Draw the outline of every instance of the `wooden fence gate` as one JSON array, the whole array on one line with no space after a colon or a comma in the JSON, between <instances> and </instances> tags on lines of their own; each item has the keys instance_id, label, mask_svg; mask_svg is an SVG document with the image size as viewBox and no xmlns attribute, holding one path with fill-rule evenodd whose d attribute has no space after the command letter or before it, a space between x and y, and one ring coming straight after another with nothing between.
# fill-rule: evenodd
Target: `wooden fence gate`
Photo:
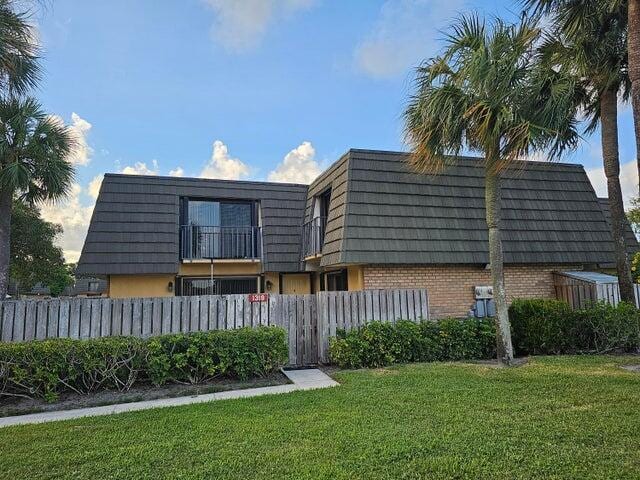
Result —
<instances>
[{"instance_id":1,"label":"wooden fence gate","mask_svg":"<svg viewBox=\"0 0 640 480\"><path fill-rule=\"evenodd\" d=\"M121 335L131 335L144 338L156 335L271 325L283 327L288 333L289 361L290 365L311 365L328 361L328 340L338 329L351 330L374 320L393 321L400 319L417 320L429 318L428 299L426 290L399 290L370 290L358 292L324 292L308 295L235 295L113 299L72 298L44 300L8 300L0 303L1 342L16 342L54 338L67 338L82 339Z\"/></svg>"}]
</instances>

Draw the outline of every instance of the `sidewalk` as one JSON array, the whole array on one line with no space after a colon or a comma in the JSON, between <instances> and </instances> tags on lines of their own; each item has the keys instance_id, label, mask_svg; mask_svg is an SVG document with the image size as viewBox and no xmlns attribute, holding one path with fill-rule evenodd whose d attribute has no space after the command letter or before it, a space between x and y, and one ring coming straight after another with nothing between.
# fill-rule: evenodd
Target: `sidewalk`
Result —
<instances>
[{"instance_id":1,"label":"sidewalk","mask_svg":"<svg viewBox=\"0 0 640 480\"><path fill-rule=\"evenodd\" d=\"M228 391L199 395L118 404L96 407L21 415L0 418L0 428L8 426L47 422L73 419L91 416L99 416L157 408L178 406L222 400L244 398L331 387L340 385L318 369L305 369L303 370L283 370L283 373L293 382L290 384Z\"/></svg>"}]
</instances>

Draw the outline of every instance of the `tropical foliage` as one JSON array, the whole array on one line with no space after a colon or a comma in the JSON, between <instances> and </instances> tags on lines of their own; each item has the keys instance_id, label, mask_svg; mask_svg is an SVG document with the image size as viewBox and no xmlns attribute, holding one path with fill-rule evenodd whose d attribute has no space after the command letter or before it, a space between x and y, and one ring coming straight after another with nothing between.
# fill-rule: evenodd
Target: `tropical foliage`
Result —
<instances>
[{"instance_id":1,"label":"tropical foliage","mask_svg":"<svg viewBox=\"0 0 640 480\"><path fill-rule=\"evenodd\" d=\"M477 17L462 17L452 28L443 54L417 68L415 90L404 113L406 138L412 152L409 164L419 173L436 173L455 161L464 151L479 152L484 158L486 219L489 230L490 265L497 310L498 357L508 363L513 357L503 274L503 259L501 235L501 177L506 168L517 168L516 160L544 150L552 159L578 144L575 97L580 88L574 77L561 70L552 69L539 62L536 48L541 39L541 31L535 23L525 17L517 26L497 20L490 26Z\"/></svg>"},{"instance_id":2,"label":"tropical foliage","mask_svg":"<svg viewBox=\"0 0 640 480\"><path fill-rule=\"evenodd\" d=\"M20 292L28 291L37 283L41 283L49 288L52 295L56 296L62 293L66 287L72 283L73 278L68 268L65 264L62 250L54 243L57 236L62 233L62 226L42 220L38 209L18 200L14 201L11 224L10 273L11 280L17 287Z\"/></svg>"}]
</instances>

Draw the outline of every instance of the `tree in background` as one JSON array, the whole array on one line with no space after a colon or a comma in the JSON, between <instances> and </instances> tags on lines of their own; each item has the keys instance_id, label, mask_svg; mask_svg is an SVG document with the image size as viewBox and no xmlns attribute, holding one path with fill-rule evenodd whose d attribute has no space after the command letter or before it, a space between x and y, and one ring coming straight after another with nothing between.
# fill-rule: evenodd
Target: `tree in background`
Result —
<instances>
[{"instance_id":1,"label":"tree in background","mask_svg":"<svg viewBox=\"0 0 640 480\"><path fill-rule=\"evenodd\" d=\"M0 96L6 97L10 96L23 95L30 89L36 85L39 78L39 70L38 57L39 49L26 12L16 12L17 1L11 0L0 0Z\"/></svg>"},{"instance_id":2,"label":"tree in background","mask_svg":"<svg viewBox=\"0 0 640 480\"><path fill-rule=\"evenodd\" d=\"M11 225L11 239L10 280L17 285L20 292L30 291L37 282L49 287L51 295L56 296L62 293L66 287L73 283L73 277L69 267L65 264L62 250L54 244L56 237L62 233L62 226L44 221L41 217L38 209L16 200L13 205Z\"/></svg>"},{"instance_id":3,"label":"tree in background","mask_svg":"<svg viewBox=\"0 0 640 480\"><path fill-rule=\"evenodd\" d=\"M4 299L7 293L10 254L11 220L14 198L18 197L30 205L44 201L54 201L66 195L74 179L74 169L67 159L74 145L68 129L44 113L37 101L29 98L23 99L12 97L0 100L0 299Z\"/></svg>"},{"instance_id":4,"label":"tree in background","mask_svg":"<svg viewBox=\"0 0 640 480\"><path fill-rule=\"evenodd\" d=\"M585 9L585 2L569 2L557 2L556 9L549 12L552 23L547 36L540 48L545 61L551 65L577 77L586 94L581 94L576 100L589 122L585 131L592 133L600 125L604 170L607 181L609 208L611 216L611 229L621 298L626 301L635 302L631 267L626 247L624 203L619 176L620 172L618 133L618 100L628 101L631 88L628 72L626 3L618 2L617 8L612 8L611 2L589 2L589 7ZM548 4L546 0L532 1L531 4Z\"/></svg>"},{"instance_id":5,"label":"tree in background","mask_svg":"<svg viewBox=\"0 0 640 480\"><path fill-rule=\"evenodd\" d=\"M562 28L565 34L570 36L581 35L585 28L589 28L593 13L598 10L621 16L627 27L624 32L624 42L628 55L627 65L635 132L636 146L637 167L640 180L640 0L599 0L595 1L575 0L523 0L526 9L539 14L549 14L562 19Z\"/></svg>"},{"instance_id":6,"label":"tree in background","mask_svg":"<svg viewBox=\"0 0 640 480\"><path fill-rule=\"evenodd\" d=\"M540 39L540 29L525 17L519 25L509 25L498 19L489 27L481 19L472 16L462 18L452 29L444 54L417 68L416 90L410 99L404 114L406 139L411 149L410 166L419 173L437 173L450 164L466 149L480 153L484 156L486 221L488 228L489 254L496 313L497 348L499 361L508 364L513 361L513 353L504 282L501 230L501 177L506 168L514 168L514 161L528 156L537 151L547 151L552 159L568 148L575 148L578 142L575 121L574 91L578 88L573 77L551 69L547 70L537 62L536 46Z\"/></svg>"}]
</instances>

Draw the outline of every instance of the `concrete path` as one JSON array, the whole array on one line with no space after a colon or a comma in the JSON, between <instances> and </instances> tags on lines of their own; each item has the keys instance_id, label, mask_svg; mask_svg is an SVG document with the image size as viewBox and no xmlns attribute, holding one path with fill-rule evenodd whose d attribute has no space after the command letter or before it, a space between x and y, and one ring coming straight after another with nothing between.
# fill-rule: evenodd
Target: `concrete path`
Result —
<instances>
[{"instance_id":1,"label":"concrete path","mask_svg":"<svg viewBox=\"0 0 640 480\"><path fill-rule=\"evenodd\" d=\"M178 406L222 400L254 397L265 395L287 393L295 391L307 390L331 387L340 385L318 369L304 369L302 370L283 370L283 373L294 383L274 386L227 391L199 395L160 399L103 406L51 412L46 412L0 418L0 428L8 426L47 422L73 419L91 416L98 416L157 408Z\"/></svg>"}]
</instances>

